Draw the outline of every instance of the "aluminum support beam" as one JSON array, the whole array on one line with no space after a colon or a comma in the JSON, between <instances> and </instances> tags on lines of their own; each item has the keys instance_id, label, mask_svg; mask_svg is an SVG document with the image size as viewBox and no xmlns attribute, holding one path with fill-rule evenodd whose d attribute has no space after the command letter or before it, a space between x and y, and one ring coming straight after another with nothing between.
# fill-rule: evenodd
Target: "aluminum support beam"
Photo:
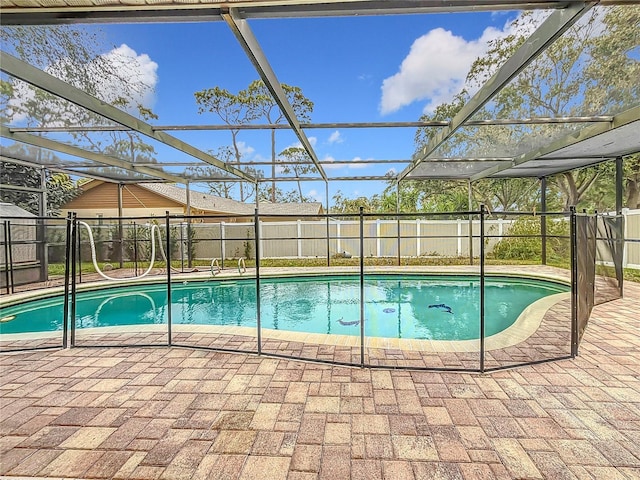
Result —
<instances>
[{"instance_id":1,"label":"aluminum support beam","mask_svg":"<svg viewBox=\"0 0 640 480\"><path fill-rule=\"evenodd\" d=\"M42 194L45 190L41 189L43 188L32 187L13 185L6 184L0 183L0 190L7 190L20 191L34 193L38 193Z\"/></svg>"},{"instance_id":2,"label":"aluminum support beam","mask_svg":"<svg viewBox=\"0 0 640 480\"><path fill-rule=\"evenodd\" d=\"M75 104L103 117L122 125L182 152L251 182L256 181L253 177L238 169L166 133L155 131L151 125L90 95L79 89L3 51L0 51L0 70L10 75ZM178 180L178 183L184 183L184 180Z\"/></svg>"},{"instance_id":3,"label":"aluminum support beam","mask_svg":"<svg viewBox=\"0 0 640 480\"><path fill-rule=\"evenodd\" d=\"M399 174L398 180L402 180L408 175L424 160L446 141L503 88L508 83L559 37L585 13L591 8L592 4L579 3L562 10L556 10L543 22L529 38L498 70L462 108L453 118L449 127L439 132L422 150L417 158Z\"/></svg>"},{"instance_id":4,"label":"aluminum support beam","mask_svg":"<svg viewBox=\"0 0 640 480\"><path fill-rule=\"evenodd\" d=\"M89 151L43 137L38 136L25 133L13 133L5 126L0 126L0 136L5 138L43 148L83 158L97 162L101 164L121 168L126 170L167 180L171 182L184 183L184 179L149 167L137 166L123 160Z\"/></svg>"},{"instance_id":5,"label":"aluminum support beam","mask_svg":"<svg viewBox=\"0 0 640 480\"><path fill-rule=\"evenodd\" d=\"M86 177L107 182L113 182L115 179L103 176L85 173L74 170L70 168L63 168L50 165L42 165L35 162L31 162L13 158L0 154L0 161L21 165L38 169L39 168L44 168L50 171L62 173L70 175ZM137 178L134 183L140 183ZM97 165L91 165L95 167Z\"/></svg>"},{"instance_id":6,"label":"aluminum support beam","mask_svg":"<svg viewBox=\"0 0 640 480\"><path fill-rule=\"evenodd\" d=\"M301 143L303 147L315 165L317 170L325 181L329 181L324 171L320 164L316 154L301 126L293 109L287 98L286 94L276 76L258 42L249 26L247 21L238 16L237 9L233 8L227 13L223 13L222 16L227 23L258 72L261 78L270 92L278 106Z\"/></svg>"},{"instance_id":7,"label":"aluminum support beam","mask_svg":"<svg viewBox=\"0 0 640 480\"><path fill-rule=\"evenodd\" d=\"M615 159L616 177L616 215L622 215L623 202L624 184L623 157L619 156Z\"/></svg>"},{"instance_id":8,"label":"aluminum support beam","mask_svg":"<svg viewBox=\"0 0 640 480\"><path fill-rule=\"evenodd\" d=\"M471 120L466 122L465 126L522 125L587 123L610 122L613 117L608 115L595 116L540 117L517 119L497 119ZM344 122L322 123L300 123L301 128L305 129L368 128L410 128L433 127L449 127L449 121L407 121L403 122ZM205 125L163 125L153 126L153 131L216 131L239 130L282 130L289 129L290 125L280 124L246 124L220 125L209 124ZM28 127L19 127L11 128L15 132L81 132L104 131L127 131L131 129L115 125L108 126Z\"/></svg>"},{"instance_id":9,"label":"aluminum support beam","mask_svg":"<svg viewBox=\"0 0 640 480\"><path fill-rule=\"evenodd\" d=\"M623 126L640 120L640 106L636 106L615 116L612 122L608 124L598 124L590 125L584 128L577 133L572 133L536 150L528 152L517 157L509 165L500 165L490 168L471 177L472 181L474 181L491 176L505 170L539 158L580 142Z\"/></svg>"}]
</instances>

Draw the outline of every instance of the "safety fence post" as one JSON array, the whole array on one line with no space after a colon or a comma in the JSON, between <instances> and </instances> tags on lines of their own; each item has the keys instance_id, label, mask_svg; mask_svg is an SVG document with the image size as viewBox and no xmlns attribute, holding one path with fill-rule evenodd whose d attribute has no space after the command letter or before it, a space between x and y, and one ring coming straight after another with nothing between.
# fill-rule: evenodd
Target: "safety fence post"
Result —
<instances>
[{"instance_id":1,"label":"safety fence post","mask_svg":"<svg viewBox=\"0 0 640 480\"><path fill-rule=\"evenodd\" d=\"M254 215L254 225L255 255L256 277L256 304L257 326L257 341L258 355L262 354L261 341L261 336L260 291L260 238L259 217L258 208L256 208Z\"/></svg>"},{"instance_id":2,"label":"safety fence post","mask_svg":"<svg viewBox=\"0 0 640 480\"><path fill-rule=\"evenodd\" d=\"M70 270L70 254L72 226L72 215L69 211L66 218L66 230L65 253L65 273L64 294L63 317L63 348L67 348L68 346L69 311L69 292Z\"/></svg>"},{"instance_id":3,"label":"safety fence post","mask_svg":"<svg viewBox=\"0 0 640 480\"><path fill-rule=\"evenodd\" d=\"M77 214L73 213L72 221L71 244L71 307L70 342L70 346L75 347L76 312L76 294L77 292L76 285L77 247Z\"/></svg>"},{"instance_id":4,"label":"safety fence post","mask_svg":"<svg viewBox=\"0 0 640 480\"><path fill-rule=\"evenodd\" d=\"M578 351L578 279L577 240L577 219L575 206L570 206L570 245L571 257L571 357L576 358Z\"/></svg>"},{"instance_id":5,"label":"safety fence post","mask_svg":"<svg viewBox=\"0 0 640 480\"><path fill-rule=\"evenodd\" d=\"M166 249L167 287L167 329L168 337L167 342L168 346L172 346L172 299L171 276L171 245L170 222L170 215L169 211L166 211L165 221Z\"/></svg>"},{"instance_id":6,"label":"safety fence post","mask_svg":"<svg viewBox=\"0 0 640 480\"><path fill-rule=\"evenodd\" d=\"M363 208L361 205L360 210L360 345L361 365L363 368L365 363L364 348L364 335L365 329L364 322L365 324L364 312L365 308L364 289L364 223Z\"/></svg>"},{"instance_id":7,"label":"safety fence post","mask_svg":"<svg viewBox=\"0 0 640 480\"><path fill-rule=\"evenodd\" d=\"M480 208L480 301L479 305L480 323L480 372L484 374L485 368L485 289L485 210L485 205L481 203Z\"/></svg>"}]
</instances>

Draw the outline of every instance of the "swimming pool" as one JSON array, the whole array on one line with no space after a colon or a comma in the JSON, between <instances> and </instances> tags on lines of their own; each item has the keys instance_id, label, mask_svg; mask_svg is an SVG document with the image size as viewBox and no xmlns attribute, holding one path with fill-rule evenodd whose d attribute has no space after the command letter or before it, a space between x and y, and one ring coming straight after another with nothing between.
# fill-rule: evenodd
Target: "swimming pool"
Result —
<instances>
[{"instance_id":1,"label":"swimming pool","mask_svg":"<svg viewBox=\"0 0 640 480\"><path fill-rule=\"evenodd\" d=\"M479 280L477 276L451 275L393 275L366 275L364 286L364 328L366 336L393 338L442 340L467 340L479 338ZM260 284L260 315L262 328L301 332L360 336L360 282L358 276L318 276L287 278L262 278ZM189 281L172 284L171 318L174 325L210 325L255 327L257 322L256 284L254 279ZM114 327L126 325L166 325L168 308L165 284L144 284L78 292L76 306L76 328ZM485 281L485 335L490 336L509 328L528 305L546 296L569 291L569 286L549 281L503 277L487 277ZM62 295L2 308L0 312L0 334L56 331L62 329L63 299Z\"/></svg>"}]
</instances>

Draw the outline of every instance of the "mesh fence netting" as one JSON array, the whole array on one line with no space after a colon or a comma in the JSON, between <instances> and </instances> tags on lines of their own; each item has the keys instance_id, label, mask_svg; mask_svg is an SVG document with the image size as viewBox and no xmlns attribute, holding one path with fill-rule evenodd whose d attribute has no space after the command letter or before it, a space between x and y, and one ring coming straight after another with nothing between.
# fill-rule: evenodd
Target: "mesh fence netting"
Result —
<instances>
[{"instance_id":1,"label":"mesh fence netting","mask_svg":"<svg viewBox=\"0 0 640 480\"><path fill-rule=\"evenodd\" d=\"M580 340L586 328L593 306L617 299L622 297L623 277L623 267L622 269L624 220L623 216L607 216L577 215L576 222L577 298L578 339Z\"/></svg>"}]
</instances>

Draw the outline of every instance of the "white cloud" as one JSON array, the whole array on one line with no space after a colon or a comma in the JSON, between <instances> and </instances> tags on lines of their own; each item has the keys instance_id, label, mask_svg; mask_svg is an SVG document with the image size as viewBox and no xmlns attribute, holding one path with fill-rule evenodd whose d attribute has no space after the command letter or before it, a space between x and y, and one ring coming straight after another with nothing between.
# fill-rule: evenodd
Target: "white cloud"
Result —
<instances>
[{"instance_id":1,"label":"white cloud","mask_svg":"<svg viewBox=\"0 0 640 480\"><path fill-rule=\"evenodd\" d=\"M321 160L323 169L328 170L332 170L344 168L345 164L332 164L332 162L335 162L335 158L330 155L325 155ZM324 162L328 162L329 163L324 163Z\"/></svg>"},{"instance_id":2,"label":"white cloud","mask_svg":"<svg viewBox=\"0 0 640 480\"><path fill-rule=\"evenodd\" d=\"M437 28L415 40L408 55L402 62L399 72L383 81L380 109L382 114L392 113L418 100L428 99L427 111L440 103L448 101L463 88L464 80L473 61L486 51L486 41L497 36L498 31L492 28L487 29L480 39L469 41L441 28Z\"/></svg>"},{"instance_id":3,"label":"white cloud","mask_svg":"<svg viewBox=\"0 0 640 480\"><path fill-rule=\"evenodd\" d=\"M303 148L302 143L298 141L286 147L285 150L289 148ZM312 137L307 137L307 138L309 142L312 147L315 147L317 143L317 137L310 136Z\"/></svg>"},{"instance_id":4,"label":"white cloud","mask_svg":"<svg viewBox=\"0 0 640 480\"><path fill-rule=\"evenodd\" d=\"M382 115L392 113L416 101L427 100L424 112L431 112L440 104L449 101L462 90L466 76L474 60L486 53L489 41L506 36L514 32L512 22L508 21L502 29L487 27L479 38L472 40L466 40L462 37L442 28L435 28L414 41L407 56L403 60L397 73L385 79L381 87L382 95L379 108ZM533 22L518 26L518 33L529 35L548 13L533 13Z\"/></svg>"},{"instance_id":5,"label":"white cloud","mask_svg":"<svg viewBox=\"0 0 640 480\"><path fill-rule=\"evenodd\" d=\"M326 170L349 169L360 169L367 168L369 165L360 157L356 156L348 163L343 162L335 164L331 163L336 161L335 158L330 155L326 155L320 162L329 162L327 163L322 163L323 168ZM372 158L367 159L371 160Z\"/></svg>"},{"instance_id":6,"label":"white cloud","mask_svg":"<svg viewBox=\"0 0 640 480\"><path fill-rule=\"evenodd\" d=\"M249 156L256 151L254 148L248 145L243 141L238 141L237 144L238 149L242 157Z\"/></svg>"},{"instance_id":7,"label":"white cloud","mask_svg":"<svg viewBox=\"0 0 640 480\"><path fill-rule=\"evenodd\" d=\"M344 140L341 134L338 130L335 130L330 136L327 143L331 144L338 143L342 143Z\"/></svg>"},{"instance_id":8,"label":"white cloud","mask_svg":"<svg viewBox=\"0 0 640 480\"><path fill-rule=\"evenodd\" d=\"M322 202L324 198L324 197L320 195L318 191L314 189L310 190L311 191L306 192L306 196L311 198L315 201L318 202Z\"/></svg>"},{"instance_id":9,"label":"white cloud","mask_svg":"<svg viewBox=\"0 0 640 480\"><path fill-rule=\"evenodd\" d=\"M352 163L348 164L348 168L351 169L360 169L365 168L368 166L367 164L362 162L363 159L359 157L355 157L352 159ZM371 160L371 158L368 159Z\"/></svg>"},{"instance_id":10,"label":"white cloud","mask_svg":"<svg viewBox=\"0 0 640 480\"><path fill-rule=\"evenodd\" d=\"M94 62L80 66L73 65L69 58L64 58L46 68L46 72L81 89L85 86L78 79L86 78L81 74L76 79L70 72L77 73L78 68L84 68L84 72L92 78L95 90L94 95L106 103L113 104L120 98L126 98L129 102L129 113L137 114L137 105L141 105L147 108L152 108L155 101L155 87L158 81L157 69L159 65L146 54L138 54L126 44L122 45L102 55L100 60L111 65L114 71L118 73L118 77L106 75L99 62ZM22 108L26 103L35 100L35 92L33 88L19 80L14 83L14 96L9 102L9 106L14 108L16 112L12 117L12 121L19 122L26 120L28 116L22 113ZM56 121L48 120L47 125L52 126L77 123L77 118L82 110L79 106L60 111L60 118ZM39 105L53 111L60 110L61 103L53 101L48 105Z\"/></svg>"},{"instance_id":11,"label":"white cloud","mask_svg":"<svg viewBox=\"0 0 640 480\"><path fill-rule=\"evenodd\" d=\"M122 78L127 79L129 86L132 86L132 103L141 105L148 108L152 107L155 101L155 87L158 81L157 69L159 65L146 54L139 54L127 45L123 44L103 55L103 59L112 64ZM118 96L122 96L124 92L124 86L121 82L113 81L116 79L112 79L108 81L101 82L101 93L106 101L111 101Z\"/></svg>"}]
</instances>

